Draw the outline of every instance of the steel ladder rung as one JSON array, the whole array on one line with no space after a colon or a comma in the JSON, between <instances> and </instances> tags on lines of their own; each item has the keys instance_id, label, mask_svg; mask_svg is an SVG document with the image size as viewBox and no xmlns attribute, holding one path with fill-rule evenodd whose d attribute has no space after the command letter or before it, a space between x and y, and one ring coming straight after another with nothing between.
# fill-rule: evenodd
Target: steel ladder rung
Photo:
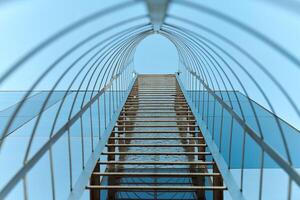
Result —
<instances>
[{"instance_id":1,"label":"steel ladder rung","mask_svg":"<svg viewBox=\"0 0 300 200\"><path fill-rule=\"evenodd\" d=\"M155 190L172 191L179 191L183 192L188 191L207 190L225 190L227 189L226 186L133 186L115 185L104 186L102 185L90 185L86 187L86 189L99 190L107 189L126 190L142 190L151 191Z\"/></svg>"},{"instance_id":2,"label":"steel ladder rung","mask_svg":"<svg viewBox=\"0 0 300 200\"><path fill-rule=\"evenodd\" d=\"M146 172L94 172L91 174L98 176L137 176L141 177L148 176L152 177L156 176L171 177L180 177L184 176L185 177L202 176L220 176L220 173L177 173L169 173L171 172L165 173L161 173L157 172L153 173Z\"/></svg>"},{"instance_id":3,"label":"steel ladder rung","mask_svg":"<svg viewBox=\"0 0 300 200\"><path fill-rule=\"evenodd\" d=\"M196 120L118 120L117 122L125 123L128 122L196 122Z\"/></svg>"},{"instance_id":4,"label":"steel ladder rung","mask_svg":"<svg viewBox=\"0 0 300 200\"><path fill-rule=\"evenodd\" d=\"M176 118L176 119L179 118L194 118L193 116L189 115L173 115L175 116L167 115L163 116L159 115L160 116L156 115L147 116L139 115L130 115L122 116L122 114L119 118L119 119L123 118L122 119L126 118L124 119L128 118L129 119L137 119L141 118L139 119L146 118L159 118L168 119L173 118L171 119Z\"/></svg>"},{"instance_id":5,"label":"steel ladder rung","mask_svg":"<svg viewBox=\"0 0 300 200\"><path fill-rule=\"evenodd\" d=\"M200 131L179 131L163 130L146 130L140 131L142 130L136 131L128 131L130 130L118 131L115 130L111 132L116 133L147 133L145 134L152 133L199 133Z\"/></svg>"},{"instance_id":6,"label":"steel ladder rung","mask_svg":"<svg viewBox=\"0 0 300 200\"><path fill-rule=\"evenodd\" d=\"M171 106L158 105L150 106L145 105L147 106L130 105L125 105L124 108L137 108L141 109L146 108L170 108L174 109L183 108L188 108L190 107L186 105L184 106L177 106L171 105L173 106L169 105Z\"/></svg>"},{"instance_id":7,"label":"steel ladder rung","mask_svg":"<svg viewBox=\"0 0 300 200\"><path fill-rule=\"evenodd\" d=\"M208 145L204 144L107 144L104 146L109 147L163 147L161 148L166 147L205 147Z\"/></svg>"},{"instance_id":8,"label":"steel ladder rung","mask_svg":"<svg viewBox=\"0 0 300 200\"><path fill-rule=\"evenodd\" d=\"M202 140L205 138L201 137L110 137L109 140Z\"/></svg>"},{"instance_id":9,"label":"steel ladder rung","mask_svg":"<svg viewBox=\"0 0 300 200\"><path fill-rule=\"evenodd\" d=\"M184 156L189 155L211 155L211 153L209 152L131 152L125 151L127 152L102 152L103 155L180 155Z\"/></svg>"},{"instance_id":10,"label":"steel ladder rung","mask_svg":"<svg viewBox=\"0 0 300 200\"><path fill-rule=\"evenodd\" d=\"M150 111L144 112L141 111L141 112L136 111L138 112L132 111L123 111L122 109L122 112L125 112L129 114L138 114L139 113L148 114L155 113L153 114L162 113L168 113L172 114L187 113L191 113L191 111L181 111L175 112L177 111L167 112L154 112L156 111L152 112L148 112Z\"/></svg>"},{"instance_id":11,"label":"steel ladder rung","mask_svg":"<svg viewBox=\"0 0 300 200\"><path fill-rule=\"evenodd\" d=\"M198 127L198 125L117 125L115 126L116 128L121 127Z\"/></svg>"},{"instance_id":12,"label":"steel ladder rung","mask_svg":"<svg viewBox=\"0 0 300 200\"><path fill-rule=\"evenodd\" d=\"M97 162L100 164L104 164L121 165L213 165L216 163L214 162L203 161L185 162L170 162L152 161L139 161L141 162L135 161L101 161Z\"/></svg>"},{"instance_id":13,"label":"steel ladder rung","mask_svg":"<svg viewBox=\"0 0 300 200\"><path fill-rule=\"evenodd\" d=\"M188 107L155 107L157 108L153 107L125 107L121 110L126 111L142 111L147 110L147 111L151 110L156 111L156 110L169 111L173 111L171 112L177 111L175 112L180 111L190 111L190 108Z\"/></svg>"}]
</instances>

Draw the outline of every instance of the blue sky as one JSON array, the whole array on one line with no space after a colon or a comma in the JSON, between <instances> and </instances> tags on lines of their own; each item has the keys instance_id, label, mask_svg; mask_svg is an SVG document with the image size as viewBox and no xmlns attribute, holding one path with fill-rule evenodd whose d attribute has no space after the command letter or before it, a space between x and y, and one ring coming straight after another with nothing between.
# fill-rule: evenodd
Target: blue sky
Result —
<instances>
[{"instance_id":1,"label":"blue sky","mask_svg":"<svg viewBox=\"0 0 300 200\"><path fill-rule=\"evenodd\" d=\"M13 1L0 4L0 30L1 34L0 43L0 75L13 64L12 63L49 36L71 23L91 13L122 1L123 0L113 1L106 0L100 1L92 0L87 3L77 0L66 0L62 1L56 0L31 0L27 1ZM241 3L231 0L226 2L214 1L203 1L207 7L211 7L241 21L266 35L290 51L295 56L299 58L300 52L299 38L300 32L299 16L294 12L290 12L278 6L274 6L267 1L245 1ZM218 32L242 46L264 64L272 74L284 87L295 102L300 102L299 84L300 70L290 62L272 49L248 34L235 28L230 25L212 17L194 10L181 7L177 5L172 5L169 10L170 13L196 21ZM57 56L62 53L76 41L81 39L87 34L95 30L113 23L123 18L146 13L146 7L141 4L114 14L108 15L76 32L42 52L34 59L29 62L14 74L12 78L0 86L1 90L15 90L19 89L26 90L31 84L34 78L43 71ZM171 42L159 35L151 35L142 41L137 49L134 60L136 69L139 73L172 73L177 71L178 59L177 53ZM231 47L212 36L196 28L168 18L166 22L185 27L217 42L233 56L239 59L242 63L263 87L267 95L271 99L277 111L282 117L296 126L299 122L296 114L283 96L270 80L252 63ZM242 80L251 97L268 108L266 102L247 76L233 63L228 61ZM46 90L49 83L45 82L39 87ZM233 77L236 89L241 90ZM56 70L52 76L55 77L60 71Z\"/></svg>"}]
</instances>

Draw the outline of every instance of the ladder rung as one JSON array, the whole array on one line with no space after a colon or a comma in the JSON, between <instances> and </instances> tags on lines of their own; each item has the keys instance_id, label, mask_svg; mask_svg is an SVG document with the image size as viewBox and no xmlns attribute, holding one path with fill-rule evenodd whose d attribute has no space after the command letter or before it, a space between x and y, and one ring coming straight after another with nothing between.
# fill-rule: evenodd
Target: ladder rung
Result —
<instances>
[{"instance_id":1,"label":"ladder rung","mask_svg":"<svg viewBox=\"0 0 300 200\"><path fill-rule=\"evenodd\" d=\"M185 101L177 102L179 101L175 102L174 101L168 102L170 101L166 102L161 102L153 103L153 101L149 102L146 102L148 101L142 103L139 101L128 101L125 103L125 107L127 105L154 105L152 106L161 105L173 105L171 106L178 105L184 105L188 106L188 105Z\"/></svg>"},{"instance_id":2,"label":"ladder rung","mask_svg":"<svg viewBox=\"0 0 300 200\"><path fill-rule=\"evenodd\" d=\"M178 131L162 130L154 130L148 131L150 130L136 131L131 131L126 130L122 131L111 131L114 133L200 133L200 131Z\"/></svg>"},{"instance_id":3,"label":"ladder rung","mask_svg":"<svg viewBox=\"0 0 300 200\"><path fill-rule=\"evenodd\" d=\"M90 185L86 187L86 189L97 190L109 189L122 190L139 190L150 191L157 190L174 191L178 191L183 192L187 191L206 190L224 190L228 189L224 186L139 186L113 185L106 186L98 185Z\"/></svg>"},{"instance_id":4,"label":"ladder rung","mask_svg":"<svg viewBox=\"0 0 300 200\"><path fill-rule=\"evenodd\" d=\"M143 90L148 89L157 89L155 90L159 89L161 90L164 89L162 90L169 89L167 90L171 89L175 90L180 89L180 87L173 85L174 86L162 87L151 87L153 86L149 87L133 86L133 89Z\"/></svg>"},{"instance_id":5,"label":"ladder rung","mask_svg":"<svg viewBox=\"0 0 300 200\"><path fill-rule=\"evenodd\" d=\"M188 107L190 106L186 103L176 104L178 103L171 103L160 102L156 103L137 103L131 104L125 103L124 107L168 107L166 108L173 107L171 108L178 107Z\"/></svg>"},{"instance_id":6,"label":"ladder rung","mask_svg":"<svg viewBox=\"0 0 300 200\"><path fill-rule=\"evenodd\" d=\"M157 96L155 95L164 96L171 96L169 95L176 96L184 96L182 92L175 92L177 91L172 92L168 91L167 93L167 91L165 92L161 91L163 92L156 91L158 92L150 91L142 91L144 92L137 91L139 92L135 92L130 95L134 95L139 96L143 95L148 96L153 95Z\"/></svg>"},{"instance_id":7,"label":"ladder rung","mask_svg":"<svg viewBox=\"0 0 300 200\"><path fill-rule=\"evenodd\" d=\"M164 109L173 110L177 109L175 110L185 109L189 109L189 107L187 106L159 106L159 104L156 106L144 106L134 105L132 106L126 105L122 108L125 109L134 109L147 110L151 110L149 109L153 110Z\"/></svg>"},{"instance_id":8,"label":"ladder rung","mask_svg":"<svg viewBox=\"0 0 300 200\"><path fill-rule=\"evenodd\" d=\"M144 99L138 98L140 99L134 98L130 98L128 99L127 99L126 103L148 103L146 102L159 103L165 102L172 103L183 103L187 104L186 100L184 99L177 99L173 98L165 99L160 99L156 98L154 99L142 98Z\"/></svg>"},{"instance_id":9,"label":"ladder rung","mask_svg":"<svg viewBox=\"0 0 300 200\"><path fill-rule=\"evenodd\" d=\"M129 119L135 118L133 119L140 118L167 118L165 119L174 118L188 118L186 117L190 118L194 118L194 116L192 115L177 115L173 116L167 115L160 115L152 116L154 115L149 116L137 115L139 116L134 115L126 116L120 115L119 118L131 118Z\"/></svg>"},{"instance_id":10,"label":"ladder rung","mask_svg":"<svg viewBox=\"0 0 300 200\"><path fill-rule=\"evenodd\" d=\"M128 96L130 98L148 98L152 97L159 98L165 98L169 99L170 98L184 98L184 95L181 93L168 93L164 92L160 93L141 93L137 92L139 93L133 93Z\"/></svg>"},{"instance_id":11,"label":"ladder rung","mask_svg":"<svg viewBox=\"0 0 300 200\"><path fill-rule=\"evenodd\" d=\"M134 85L133 88L144 89L145 88L149 89L147 88L180 88L176 85L175 81L174 84L170 85L164 85L164 87L163 87L160 85L154 85L148 86L147 84L147 87L146 87L142 85L136 86L138 85Z\"/></svg>"},{"instance_id":12,"label":"ladder rung","mask_svg":"<svg viewBox=\"0 0 300 200\"><path fill-rule=\"evenodd\" d=\"M106 147L205 147L208 145L204 144L106 144Z\"/></svg>"},{"instance_id":13,"label":"ladder rung","mask_svg":"<svg viewBox=\"0 0 300 200\"><path fill-rule=\"evenodd\" d=\"M138 111L149 110L153 110L153 111L157 110L161 110L174 111L187 111L191 109L187 108L173 108L175 107L171 108L173 107L167 108L162 108L158 107L156 108L123 108L123 111Z\"/></svg>"},{"instance_id":14,"label":"ladder rung","mask_svg":"<svg viewBox=\"0 0 300 200\"><path fill-rule=\"evenodd\" d=\"M174 107L172 108L181 107L190 107L185 103L178 104L174 104L158 103L155 104L151 103L126 103L125 106L128 107L134 107L132 106L137 107Z\"/></svg>"},{"instance_id":15,"label":"ladder rung","mask_svg":"<svg viewBox=\"0 0 300 200\"><path fill-rule=\"evenodd\" d=\"M185 98L183 94L173 93L160 93L162 94L154 93L144 94L134 93L133 95L133 93L128 96L130 98L154 98L152 97L159 98L164 98L168 99L173 98L181 98L181 99Z\"/></svg>"},{"instance_id":16,"label":"ladder rung","mask_svg":"<svg viewBox=\"0 0 300 200\"><path fill-rule=\"evenodd\" d=\"M148 176L153 177L157 176L170 177L179 177L183 176L186 177L203 176L220 176L220 173L168 173L152 173L134 172L94 172L91 174L98 176L133 176L135 177L140 176L138 177L143 176L141 177Z\"/></svg>"},{"instance_id":17,"label":"ladder rung","mask_svg":"<svg viewBox=\"0 0 300 200\"><path fill-rule=\"evenodd\" d=\"M132 118L147 117L152 118L161 117L159 116L163 117L176 118L174 117L179 118L179 117L181 118L185 118L187 117L192 118L196 118L192 115L187 114L183 115L184 114L176 115L145 115L147 116L143 115L135 115L131 113L130 112L130 116L127 112L127 114L125 112L123 113L127 115L125 117ZM172 113L170 114L176 114L176 112ZM141 114L143 113L139 113L137 114ZM156 113L154 112L153 112L154 114ZM120 117L122 117L121 114Z\"/></svg>"},{"instance_id":18,"label":"ladder rung","mask_svg":"<svg viewBox=\"0 0 300 200\"><path fill-rule=\"evenodd\" d=\"M162 90L160 89L161 90L153 89L140 89L136 91L141 92L181 92L181 90L173 88L173 89Z\"/></svg>"},{"instance_id":19,"label":"ladder rung","mask_svg":"<svg viewBox=\"0 0 300 200\"><path fill-rule=\"evenodd\" d=\"M198 127L198 125L117 125L114 127Z\"/></svg>"},{"instance_id":20,"label":"ladder rung","mask_svg":"<svg viewBox=\"0 0 300 200\"><path fill-rule=\"evenodd\" d=\"M150 161L140 161L142 162L134 161L100 161L99 164L106 164L119 165L117 164L124 165L211 165L216 164L213 162L200 161L192 162L168 162Z\"/></svg>"},{"instance_id":21,"label":"ladder rung","mask_svg":"<svg viewBox=\"0 0 300 200\"><path fill-rule=\"evenodd\" d=\"M180 99L180 101L176 99L172 98L166 99L143 99L131 98L127 98L129 99L125 102L150 102L148 101L153 102L167 102L171 103L173 102L186 103L185 99L184 98Z\"/></svg>"},{"instance_id":22,"label":"ladder rung","mask_svg":"<svg viewBox=\"0 0 300 200\"><path fill-rule=\"evenodd\" d=\"M165 99L160 100L158 99L133 99L135 100L128 99L125 104L126 105L130 104L139 105L151 104L156 105L163 105L167 104L172 105L172 106L177 104L178 105L184 105L188 106L187 102L184 100L180 100L178 101L174 99L169 99L171 100Z\"/></svg>"},{"instance_id":23,"label":"ladder rung","mask_svg":"<svg viewBox=\"0 0 300 200\"><path fill-rule=\"evenodd\" d=\"M144 107L157 107L155 108L159 107L172 108L176 109L174 108L182 107L180 108L184 107L191 108L188 105L184 104L177 104L175 105L169 104L169 106L163 106L166 104L161 104L157 103L159 104L125 104L125 107L135 107L139 108Z\"/></svg>"},{"instance_id":24,"label":"ladder rung","mask_svg":"<svg viewBox=\"0 0 300 200\"><path fill-rule=\"evenodd\" d=\"M102 152L103 155L211 155L211 153L209 152Z\"/></svg>"},{"instance_id":25,"label":"ladder rung","mask_svg":"<svg viewBox=\"0 0 300 200\"><path fill-rule=\"evenodd\" d=\"M156 92L160 93L164 92L169 93L167 92L171 93L169 92L175 92L182 93L182 90L174 88L169 88L171 89L146 89L132 90L132 92L140 93L141 92L152 92L156 93Z\"/></svg>"},{"instance_id":26,"label":"ladder rung","mask_svg":"<svg viewBox=\"0 0 300 200\"><path fill-rule=\"evenodd\" d=\"M192 184L189 182L181 182L177 180L179 179L169 179L168 182L159 182L159 183L152 180L150 183L151 179L147 179L148 181L147 182L143 180L142 181L132 180L134 182L129 182L128 177L127 180L122 180L118 182L118 185L148 185L146 186L153 185L160 185L158 186L170 185L177 186L175 185L182 186L189 186ZM159 198L159 200L171 200L169 199L165 199ZM196 200L194 199L188 199L184 198L184 200ZM122 199L118 198L118 200L124 200L122 197ZM181 199L175 199L176 200L183 200ZM152 199L146 199L149 200L154 200ZM174 200L174 199L173 197L172 200ZM125 179L127 178L125 177L124 177ZM129 200L128 198L127 200ZM131 198L130 200L132 200ZM144 200L146 200L145 198Z\"/></svg>"},{"instance_id":27,"label":"ladder rung","mask_svg":"<svg viewBox=\"0 0 300 200\"><path fill-rule=\"evenodd\" d=\"M133 100L138 100L147 99L145 100L151 99L156 100L160 100L164 99L169 100L181 99L185 99L184 96L172 95L142 95L144 96L138 95L133 95L128 97L129 101L130 99Z\"/></svg>"},{"instance_id":28,"label":"ladder rung","mask_svg":"<svg viewBox=\"0 0 300 200\"><path fill-rule=\"evenodd\" d=\"M136 113L141 113L146 114L151 113L149 114L154 113L175 113L173 114L180 113L191 113L191 111L179 111L165 112L154 112L156 111L152 112L148 112L150 111L145 112L139 111L126 111L122 110L122 112L131 113L135 114Z\"/></svg>"},{"instance_id":29,"label":"ladder rung","mask_svg":"<svg viewBox=\"0 0 300 200\"><path fill-rule=\"evenodd\" d=\"M140 108L138 109L147 108L171 108L175 109L182 108L188 108L190 107L186 105L184 106L173 106L175 105L166 106L158 104L156 105L151 106L147 106L143 105L145 106L131 105L125 105L124 108Z\"/></svg>"},{"instance_id":30,"label":"ladder rung","mask_svg":"<svg viewBox=\"0 0 300 200\"><path fill-rule=\"evenodd\" d=\"M108 139L113 140L200 140L205 138L202 137L111 137Z\"/></svg>"},{"instance_id":31,"label":"ladder rung","mask_svg":"<svg viewBox=\"0 0 300 200\"><path fill-rule=\"evenodd\" d=\"M118 120L118 122L124 123L129 122L196 122L196 120Z\"/></svg>"},{"instance_id":32,"label":"ladder rung","mask_svg":"<svg viewBox=\"0 0 300 200\"><path fill-rule=\"evenodd\" d=\"M142 89L136 90L134 91L141 92L183 92L181 90L177 89L173 88L175 89L161 90L156 90L158 89L154 90L148 89Z\"/></svg>"},{"instance_id":33,"label":"ladder rung","mask_svg":"<svg viewBox=\"0 0 300 200\"><path fill-rule=\"evenodd\" d=\"M146 119L158 119L156 118L163 119L175 119L180 118L178 117L180 116L161 116L163 117L155 116L143 116L137 115L139 116L130 115L129 116L125 116L125 117L120 116L119 119L122 121L124 118L126 121L127 122L131 122L130 120L133 119L131 120L141 119L139 120ZM188 116L182 116L184 117L180 117L181 118L193 118ZM135 121L131 121L133 122Z\"/></svg>"},{"instance_id":34,"label":"ladder rung","mask_svg":"<svg viewBox=\"0 0 300 200\"><path fill-rule=\"evenodd\" d=\"M145 100L135 101L137 100L133 101L129 100L127 101L126 101L125 105L155 105L153 106L158 105L173 105L171 106L180 105L184 105L188 106L187 102L185 101L174 101L172 100L173 101L166 100L168 101L161 100L163 101L155 101L151 100L149 101Z\"/></svg>"},{"instance_id":35,"label":"ladder rung","mask_svg":"<svg viewBox=\"0 0 300 200\"><path fill-rule=\"evenodd\" d=\"M131 94L140 95L167 95L165 96L172 95L183 95L183 93L179 91L143 91L137 90L139 91L135 91Z\"/></svg>"}]
</instances>

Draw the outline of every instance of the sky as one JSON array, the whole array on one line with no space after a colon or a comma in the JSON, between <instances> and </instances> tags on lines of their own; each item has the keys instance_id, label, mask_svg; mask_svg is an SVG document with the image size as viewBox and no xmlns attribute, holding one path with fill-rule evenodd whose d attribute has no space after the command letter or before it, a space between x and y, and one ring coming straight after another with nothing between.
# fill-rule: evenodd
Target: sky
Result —
<instances>
[{"instance_id":1,"label":"sky","mask_svg":"<svg viewBox=\"0 0 300 200\"><path fill-rule=\"evenodd\" d=\"M6 1L0 5L0 30L1 34L0 41L0 76L19 58L35 46L64 27L89 14L125 0L112 1L106 0L100 1L92 0L88 3L77 0L66 0L62 1L56 0L35 0L23 1L18 0L14 1ZM299 34L300 36L299 14L289 11L287 7L275 6L269 1L245 1L239 4L232 0L226 2L204 1L205 5L228 15L259 31L286 49L299 59L300 55ZM249 52L263 64L280 83L295 103L300 101L299 85L300 67L293 64L277 52L254 37L220 20L195 10L185 8L176 4L169 7L169 13L197 21L201 24L212 29L240 45ZM76 41L80 41L85 36L98 29L118 21L123 18L147 13L145 4L140 4L106 16L86 26L57 42L40 53L14 73L7 81L0 85L0 90L25 90L29 88L35 78L61 54ZM178 71L178 54L173 44L167 39L160 35L150 35L139 43L134 57L135 69L138 73L173 73ZM256 66L235 49L216 38L193 26L184 24L168 17L165 22L187 28L218 43L234 57L239 60L262 87L273 104L278 114L295 126L299 128L299 122L297 114L284 96L266 75ZM257 101L268 109L270 108L259 91L243 71L233 62L227 59L229 64L237 75L242 79L243 83L251 98ZM41 89L49 89L50 84L66 65L80 53L80 52L69 59L61 63L47 80L37 87ZM228 76L234 84L235 89L242 91L236 79L232 76ZM146 23L149 19L143 19L141 23ZM113 33L109 32L101 38ZM229 73L226 67L222 67Z\"/></svg>"},{"instance_id":2,"label":"sky","mask_svg":"<svg viewBox=\"0 0 300 200\"><path fill-rule=\"evenodd\" d=\"M168 73L173 74L177 71L178 65L178 54L176 49L174 45L166 38L158 34L153 35L149 36L142 41L138 47L136 51L135 58L134 62L136 71L139 73L151 74L154 73L158 74L161 73ZM152 50L155 45L155 51Z\"/></svg>"}]
</instances>

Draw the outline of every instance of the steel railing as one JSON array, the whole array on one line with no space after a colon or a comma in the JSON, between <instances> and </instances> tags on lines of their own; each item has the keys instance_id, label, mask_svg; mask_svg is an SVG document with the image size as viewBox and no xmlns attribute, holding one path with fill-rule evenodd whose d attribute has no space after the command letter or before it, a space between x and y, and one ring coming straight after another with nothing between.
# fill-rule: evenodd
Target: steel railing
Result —
<instances>
[{"instance_id":1,"label":"steel railing","mask_svg":"<svg viewBox=\"0 0 300 200\"><path fill-rule=\"evenodd\" d=\"M176 47L179 53L180 67L178 77L185 89L188 98L202 128L207 140L211 142L209 147L213 149L214 157L220 166L222 174L230 174L224 178L230 192L236 199L244 197L244 192L248 189L245 185L245 169L254 169L245 164L250 159L246 144L251 143L258 152L259 156L252 156L253 162L258 163L254 168L259 170L259 180L256 185L252 186L258 188L257 199L268 198L269 193L264 195L264 182L272 184L271 178L263 176L268 168L276 168L282 170L288 180L284 190L287 199L292 199L292 188L296 188L293 184L300 186L298 168L297 149L292 141L294 139L299 139L299 131L278 117L271 99L266 94L266 89L247 68L247 67L219 44L205 35L201 35L196 32L174 24L164 23L161 33L170 39ZM168 18L196 28L213 36L237 50L258 67L268 77L270 81L287 101L295 112L299 114L299 108L297 104L288 94L285 88L272 74L265 65L243 47L219 33L191 19L187 19L171 14ZM228 16L210 8L191 2L174 1L190 9L204 12L230 24L251 35L279 53L297 67L299 67L299 60L285 49L269 38L256 30ZM234 63L255 86L257 91L263 96L271 112L264 110L269 115L273 123L267 125L273 129L266 130L266 120L261 115L261 106L251 99L244 83L230 63ZM234 169L241 169L238 178L233 178L232 174ZM238 156L241 156L239 163L234 165L232 160ZM234 148L233 141L238 142L240 146ZM221 160L215 158L221 155ZM272 160L272 165L266 160ZM271 139L279 141L274 143ZM248 118L251 114L252 121ZM278 177L278 182L283 181Z\"/></svg>"},{"instance_id":2,"label":"steel railing","mask_svg":"<svg viewBox=\"0 0 300 200\"><path fill-rule=\"evenodd\" d=\"M21 182L23 186L23 194L24 199L34 198L28 191L28 177L36 165L41 163L44 156L48 155L49 171L44 173L50 173L52 199L57 198L57 175L57 163L61 158L53 155L57 145L67 138L68 173L70 198L79 198L82 194L86 183L80 182L87 181L94 165L97 161L96 155L101 152L102 145L106 142L105 137L110 132L110 128L117 119L113 119L120 111L136 77L133 67L133 57L137 44L144 38L153 32L145 14L118 21L106 27L102 27L80 41L78 41L55 59L38 77L34 77L33 83L17 105L14 111L10 116L1 133L0 148L2 152L7 140L14 136L12 128L31 95L43 81L48 81L50 88L39 108L39 112L34 114L30 134L26 134L28 139L24 140L27 146L24 150L23 161L16 171L1 188L0 199L5 199ZM22 67L33 59L39 57L39 53L45 50L50 46L84 26L107 15L130 7L138 3L132 1L128 1L110 7L95 13L68 26L47 39L34 48L8 69L0 78L0 83L5 82L8 78L13 76L16 72L24 70ZM49 130L45 131L42 144L37 150L35 144L41 131L39 127L46 123L50 124ZM56 95L57 89L63 82L65 89L59 101L49 106L51 99ZM80 157L81 163L75 163L81 166L81 176L74 176L76 166L73 161L75 157ZM74 149L74 137L80 137L81 148L80 153ZM61 67L55 78L51 77L51 72ZM50 108L55 110L49 119L45 120L49 116ZM64 62L66 59L70 64L66 66ZM115 32L107 36L113 29Z\"/></svg>"}]
</instances>

